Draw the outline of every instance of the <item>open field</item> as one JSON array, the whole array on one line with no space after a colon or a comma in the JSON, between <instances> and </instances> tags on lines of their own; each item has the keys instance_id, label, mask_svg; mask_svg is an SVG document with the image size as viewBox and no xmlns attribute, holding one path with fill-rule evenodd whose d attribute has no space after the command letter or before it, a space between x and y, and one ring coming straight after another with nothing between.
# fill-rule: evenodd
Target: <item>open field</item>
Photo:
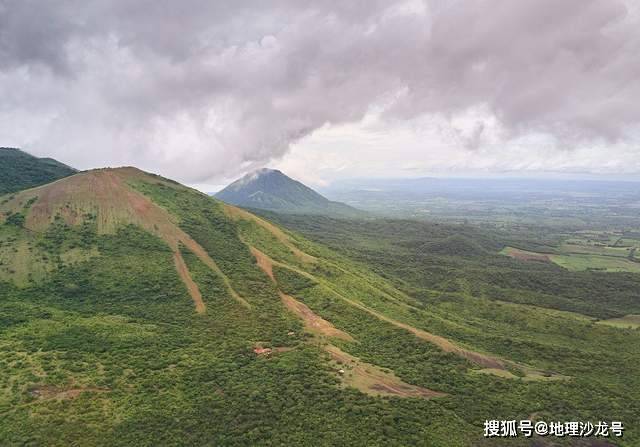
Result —
<instances>
[{"instance_id":1,"label":"open field","mask_svg":"<svg viewBox=\"0 0 640 447\"><path fill-rule=\"evenodd\" d=\"M427 398L442 397L447 394L412 385L406 383L401 380L390 371L386 371L374 365L364 362L332 345L328 345L324 348L329 354L336 365L337 372L344 386L352 387L370 395L377 396L386 396Z\"/></svg>"},{"instance_id":2,"label":"open field","mask_svg":"<svg viewBox=\"0 0 640 447\"><path fill-rule=\"evenodd\" d=\"M640 273L640 264L624 258L609 256L587 255L580 255L572 254L570 255L552 255L551 260L558 265L569 270L573 271L596 270L608 272L625 272Z\"/></svg>"},{"instance_id":3,"label":"open field","mask_svg":"<svg viewBox=\"0 0 640 447\"><path fill-rule=\"evenodd\" d=\"M633 329L640 328L640 315L629 315L619 318L615 318L606 320L602 320L597 323L601 324L619 328L631 328Z\"/></svg>"},{"instance_id":4,"label":"open field","mask_svg":"<svg viewBox=\"0 0 640 447\"><path fill-rule=\"evenodd\" d=\"M590 270L608 272L623 272L640 273L640 260L638 256L640 252L640 240L627 236L622 231L600 231L590 230L572 232L561 236L561 242L555 246L548 248L548 252L540 252L525 250L509 246L503 248L500 253L518 260L529 261L551 262L570 271L581 271Z\"/></svg>"},{"instance_id":5,"label":"open field","mask_svg":"<svg viewBox=\"0 0 640 447\"><path fill-rule=\"evenodd\" d=\"M500 253L518 260L527 261L552 262L551 255L542 253L538 253L530 251L520 249L512 247L505 247Z\"/></svg>"}]
</instances>

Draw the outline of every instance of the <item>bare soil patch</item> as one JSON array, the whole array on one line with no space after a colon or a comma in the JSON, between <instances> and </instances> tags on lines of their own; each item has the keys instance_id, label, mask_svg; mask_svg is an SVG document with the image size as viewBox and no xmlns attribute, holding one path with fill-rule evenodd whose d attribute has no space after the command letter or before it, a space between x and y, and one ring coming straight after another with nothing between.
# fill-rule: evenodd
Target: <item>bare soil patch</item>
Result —
<instances>
[{"instance_id":1,"label":"bare soil patch","mask_svg":"<svg viewBox=\"0 0 640 447\"><path fill-rule=\"evenodd\" d=\"M336 337L348 341L355 341L348 333L336 328L329 321L325 320L313 312L310 308L293 297L284 293L279 290L278 293L284 305L304 322L305 328L310 332L316 335L331 337ZM258 265L271 279L276 284L276 280L273 271L273 267L274 261L265 254L254 247L250 247L251 252L255 257Z\"/></svg>"},{"instance_id":2,"label":"bare soil patch","mask_svg":"<svg viewBox=\"0 0 640 447\"><path fill-rule=\"evenodd\" d=\"M40 386L33 388L29 391L30 395L42 400L48 400L52 399L61 400L68 400L77 398L81 394L86 392L95 393L104 393L110 390L106 388L90 387L66 388L60 388L52 386Z\"/></svg>"},{"instance_id":3,"label":"bare soil patch","mask_svg":"<svg viewBox=\"0 0 640 447\"><path fill-rule=\"evenodd\" d=\"M289 236L276 226L248 212L234 206L226 204L224 204L225 211L229 217L235 220L247 220L252 221L268 231L280 242L284 245L299 259L304 262L314 262L316 258L302 251L293 244Z\"/></svg>"},{"instance_id":4,"label":"bare soil patch","mask_svg":"<svg viewBox=\"0 0 640 447\"><path fill-rule=\"evenodd\" d=\"M204 302L200 291L197 285L193 280L190 274L182 256L179 252L174 252L174 261L177 272L185 285L194 302L197 312L201 314L206 312L206 306Z\"/></svg>"},{"instance_id":5,"label":"bare soil patch","mask_svg":"<svg viewBox=\"0 0 640 447\"><path fill-rule=\"evenodd\" d=\"M291 296L279 291L279 294L284 305L296 315L303 320L306 329L311 333L322 336L338 338L347 341L355 341L353 337L347 333L333 326L329 321L325 320L316 314L307 306Z\"/></svg>"},{"instance_id":6,"label":"bare soil patch","mask_svg":"<svg viewBox=\"0 0 640 447\"><path fill-rule=\"evenodd\" d=\"M120 168L116 169L102 169L83 172L46 185L19 193L6 205L15 208L33 198L38 198L30 209L24 226L33 231L43 231L53 222L56 216L61 216L68 225L77 225L83 221L87 213L95 214L99 233L113 233L121 224L134 224L161 238L171 247L175 254L179 253L179 247L182 243L213 271L222 278L231 296L244 306L250 308L250 304L234 290L228 278L204 249L178 226L176 219L165 209L157 205L149 198L131 188L126 181L145 179L148 175L136 168ZM186 265L183 271L177 270L185 282ZM191 293L194 289L191 283L184 282ZM199 312L196 298L193 299Z\"/></svg>"},{"instance_id":7,"label":"bare soil patch","mask_svg":"<svg viewBox=\"0 0 640 447\"><path fill-rule=\"evenodd\" d=\"M324 348L331 356L336 365L337 372L343 384L347 386L353 387L365 393L376 396L392 396L408 398L412 397L419 398L432 398L446 396L446 394L421 387L408 384L400 379L391 372L386 371L374 365L364 362L332 345L328 345Z\"/></svg>"},{"instance_id":8,"label":"bare soil patch","mask_svg":"<svg viewBox=\"0 0 640 447\"><path fill-rule=\"evenodd\" d=\"M295 349L291 347L263 347L262 344L256 344L253 349L253 351L256 355L261 356L270 357L274 353L278 353L287 352Z\"/></svg>"},{"instance_id":9,"label":"bare soil patch","mask_svg":"<svg viewBox=\"0 0 640 447\"><path fill-rule=\"evenodd\" d=\"M273 273L273 264L270 258L262 252L254 247L250 247L251 252L254 256L256 258L257 264L269 277L274 283L276 282L275 277Z\"/></svg>"}]
</instances>

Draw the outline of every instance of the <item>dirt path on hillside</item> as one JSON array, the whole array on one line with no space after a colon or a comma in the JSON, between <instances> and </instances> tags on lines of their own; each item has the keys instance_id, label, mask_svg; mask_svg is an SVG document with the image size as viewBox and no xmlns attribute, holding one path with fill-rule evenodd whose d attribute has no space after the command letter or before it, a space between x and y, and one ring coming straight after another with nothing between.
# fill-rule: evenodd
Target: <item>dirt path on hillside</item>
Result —
<instances>
[{"instance_id":1,"label":"dirt path on hillside","mask_svg":"<svg viewBox=\"0 0 640 447\"><path fill-rule=\"evenodd\" d=\"M483 354L460 347L451 341L445 338L414 327L410 325L395 320L344 297L342 297L353 305L369 313L379 319L387 322L395 326L406 330L412 333L419 338L427 341L437 346L445 352L453 353L468 360L477 365L486 368L506 370L505 364L502 360Z\"/></svg>"},{"instance_id":2,"label":"dirt path on hillside","mask_svg":"<svg viewBox=\"0 0 640 447\"><path fill-rule=\"evenodd\" d=\"M194 302L197 312L201 314L206 313L206 306L204 302L200 291L197 285L193 280L190 274L182 256L179 252L174 252L174 261L176 270L186 287Z\"/></svg>"},{"instance_id":3,"label":"dirt path on hillside","mask_svg":"<svg viewBox=\"0 0 640 447\"><path fill-rule=\"evenodd\" d=\"M348 299L334 290L327 288L342 299L354 306L372 315L381 320L408 331L416 336L437 346L445 352L453 353L467 360L476 365L483 367L490 373L497 372L493 374L502 377L506 377L504 372L509 372L508 367L514 368L519 370L525 374L525 380L564 380L569 377L543 371L509 360L503 359L461 347L448 339L414 327L405 323L400 322L369 308L358 302ZM518 377L513 374L513 378Z\"/></svg>"},{"instance_id":4,"label":"dirt path on hillside","mask_svg":"<svg viewBox=\"0 0 640 447\"><path fill-rule=\"evenodd\" d=\"M293 297L284 293L280 290L278 290L279 295L285 307L292 312L302 320L306 329L313 334L322 336L339 338L348 341L355 341L353 337L347 333L341 330L336 328L333 324L317 315L307 306ZM273 271L273 260L259 250L254 247L250 246L251 252L256 259L258 265L276 285L277 283Z\"/></svg>"},{"instance_id":5,"label":"dirt path on hillside","mask_svg":"<svg viewBox=\"0 0 640 447\"><path fill-rule=\"evenodd\" d=\"M444 396L447 394L405 383L391 372L383 370L375 365L366 363L330 344L326 344L323 348L327 351L338 365L337 371L343 384L357 389L369 395L384 396L431 398ZM306 330L318 337L327 337L336 338L351 342L357 341L349 334L337 328L333 324L316 314L308 306L278 289L279 295L285 307L303 321ZM265 254L253 247L249 248L255 257L258 265L272 280L277 285L273 270L274 263L278 264Z\"/></svg>"},{"instance_id":6,"label":"dirt path on hillside","mask_svg":"<svg viewBox=\"0 0 640 447\"><path fill-rule=\"evenodd\" d=\"M437 346L444 351L452 353L468 360L472 363L490 371L508 371L507 366L518 369L526 374L526 376L533 379L539 377L552 378L559 375L546 373L512 361L503 359L461 347L445 337L439 336L396 320L370 308L361 303L348 298L332 288L327 286L323 281L319 281L315 276L291 266L270 259L271 264L289 269L320 284L335 295L349 304L383 321L410 332L420 339L427 341Z\"/></svg>"},{"instance_id":7,"label":"dirt path on hillside","mask_svg":"<svg viewBox=\"0 0 640 447\"><path fill-rule=\"evenodd\" d=\"M234 220L247 220L255 223L270 232L278 241L284 245L298 258L302 261L307 263L314 262L316 258L304 252L295 246L291 241L290 237L279 228L267 221L239 208L226 204L224 204L224 209L228 216Z\"/></svg>"},{"instance_id":8,"label":"dirt path on hillside","mask_svg":"<svg viewBox=\"0 0 640 447\"><path fill-rule=\"evenodd\" d=\"M198 243L194 241L187 235L185 236L189 239L180 241L202 261L206 265L215 273L220 276L228 291L233 298L243 306L251 310L251 304L248 302L235 291L229 279L208 254Z\"/></svg>"},{"instance_id":9,"label":"dirt path on hillside","mask_svg":"<svg viewBox=\"0 0 640 447\"><path fill-rule=\"evenodd\" d=\"M414 327L405 323L400 322L368 307L363 304L348 298L319 281L316 277L308 273L270 259L272 265L276 265L290 269L316 282L318 282L330 291L349 304L381 320L412 333L419 338L434 344L444 351L454 353L469 360L469 361L485 368L500 369L506 369L505 362L500 359L460 347L451 341L445 338Z\"/></svg>"},{"instance_id":10,"label":"dirt path on hillside","mask_svg":"<svg viewBox=\"0 0 640 447\"><path fill-rule=\"evenodd\" d=\"M361 361L360 359L349 354L332 345L326 345L324 348L331 356L333 360L337 363L338 371L341 380L345 385L353 387L365 393L376 396L392 396L408 398L433 398L446 396L448 394L409 384L403 381L390 371L386 371L375 365Z\"/></svg>"},{"instance_id":11,"label":"dirt path on hillside","mask_svg":"<svg viewBox=\"0 0 640 447\"><path fill-rule=\"evenodd\" d=\"M269 277L274 283L276 282L275 277L273 271L273 264L270 258L266 255L254 247L250 246L250 250L257 262L258 267L260 267Z\"/></svg>"},{"instance_id":12,"label":"dirt path on hillside","mask_svg":"<svg viewBox=\"0 0 640 447\"><path fill-rule=\"evenodd\" d=\"M335 327L333 324L314 313L311 309L301 302L291 296L279 291L280 297L285 306L303 321L306 329L310 332L319 335L338 338L347 341L353 342L355 339L347 333Z\"/></svg>"}]
</instances>

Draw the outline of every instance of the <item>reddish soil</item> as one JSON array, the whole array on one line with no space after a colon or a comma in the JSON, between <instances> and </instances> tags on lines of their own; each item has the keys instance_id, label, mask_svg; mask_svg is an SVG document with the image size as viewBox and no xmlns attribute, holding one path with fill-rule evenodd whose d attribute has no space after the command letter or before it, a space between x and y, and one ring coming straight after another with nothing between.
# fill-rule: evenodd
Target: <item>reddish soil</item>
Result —
<instances>
[{"instance_id":1,"label":"reddish soil","mask_svg":"<svg viewBox=\"0 0 640 447\"><path fill-rule=\"evenodd\" d=\"M334 327L331 323L317 315L308 307L291 296L286 294L281 291L278 291L283 304L303 321L307 330L312 333L319 335L338 338L349 341L355 341L349 334ZM271 279L275 283L276 281L273 272L273 267L274 261L265 254L253 247L250 247L252 253L255 257L258 265Z\"/></svg>"},{"instance_id":2,"label":"reddish soil","mask_svg":"<svg viewBox=\"0 0 640 447\"><path fill-rule=\"evenodd\" d=\"M314 262L316 258L298 249L291 241L290 237L279 228L272 224L246 211L225 203L224 208L229 217L235 220L247 220L255 223L270 232L278 241L284 245L299 259L304 262Z\"/></svg>"},{"instance_id":3,"label":"reddish soil","mask_svg":"<svg viewBox=\"0 0 640 447\"><path fill-rule=\"evenodd\" d=\"M276 281L273 272L273 264L270 258L260 251L253 247L250 247L251 252L254 256L256 258L257 264L269 277L275 284Z\"/></svg>"},{"instance_id":4,"label":"reddish soil","mask_svg":"<svg viewBox=\"0 0 640 447\"><path fill-rule=\"evenodd\" d=\"M275 347L271 348L267 347L263 347L263 346L259 344L254 347L253 351L256 355L269 356L273 353L278 353L287 352L293 350L293 348L289 347Z\"/></svg>"},{"instance_id":5,"label":"reddish soil","mask_svg":"<svg viewBox=\"0 0 640 447\"><path fill-rule=\"evenodd\" d=\"M254 353L258 355L267 355L271 354L272 350L271 348L267 348L257 347L253 349Z\"/></svg>"},{"instance_id":6,"label":"reddish soil","mask_svg":"<svg viewBox=\"0 0 640 447\"><path fill-rule=\"evenodd\" d=\"M315 334L330 337L334 337L348 341L355 341L353 337L347 333L334 327L329 321L325 320L316 314L304 304L298 301L294 298L279 291L279 294L286 307L303 320L306 329Z\"/></svg>"},{"instance_id":7,"label":"reddish soil","mask_svg":"<svg viewBox=\"0 0 640 447\"><path fill-rule=\"evenodd\" d=\"M198 313L205 313L206 307L199 289L197 285L193 280L190 274L182 256L179 252L174 252L174 261L176 270L187 288L193 300Z\"/></svg>"},{"instance_id":8,"label":"reddish soil","mask_svg":"<svg viewBox=\"0 0 640 447\"><path fill-rule=\"evenodd\" d=\"M337 293L336 294L350 304L372 315L381 320L408 331L412 333L417 337L434 344L444 351L453 353L467 359L473 363L483 367L483 368L506 369L503 361L497 358L466 349L458 346L446 338L439 336L398 321L371 309L360 303L349 299Z\"/></svg>"},{"instance_id":9,"label":"reddish soil","mask_svg":"<svg viewBox=\"0 0 640 447\"><path fill-rule=\"evenodd\" d=\"M194 300L197 312L203 312L204 306L200 297L184 263L175 258L182 243L213 271L222 278L231 296L245 307L250 307L249 303L237 294L229 280L205 250L178 226L175 218L165 209L157 205L147 197L131 188L126 182L134 180L146 181L149 176L136 168L119 168L117 169L104 169L85 172L36 188L18 193L8 206L15 206L37 196L36 201L31 207L25 223L26 227L34 231L43 231L59 214L68 224L75 225L83 221L85 213L94 213L97 217L98 232L103 233L112 233L121 224L133 224L139 226L164 240L173 250L177 270Z\"/></svg>"},{"instance_id":10,"label":"reddish soil","mask_svg":"<svg viewBox=\"0 0 640 447\"><path fill-rule=\"evenodd\" d=\"M527 261L550 262L552 262L548 255L544 254L529 252L522 251L518 249L510 249L507 253L508 256L518 260Z\"/></svg>"},{"instance_id":11,"label":"reddish soil","mask_svg":"<svg viewBox=\"0 0 640 447\"><path fill-rule=\"evenodd\" d=\"M363 362L347 353L332 345L328 345L324 348L340 366L340 375L346 385L354 387L365 393L375 395L389 395L408 398L409 397L432 398L445 396L447 394L444 393L409 384L404 382L392 373L385 371L374 365Z\"/></svg>"}]
</instances>

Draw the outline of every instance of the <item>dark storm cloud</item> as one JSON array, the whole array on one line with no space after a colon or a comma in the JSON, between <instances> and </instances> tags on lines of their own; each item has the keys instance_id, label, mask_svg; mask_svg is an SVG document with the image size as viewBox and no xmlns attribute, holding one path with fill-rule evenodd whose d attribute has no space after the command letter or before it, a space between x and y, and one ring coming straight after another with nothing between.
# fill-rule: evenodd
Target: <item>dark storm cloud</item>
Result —
<instances>
[{"instance_id":1,"label":"dark storm cloud","mask_svg":"<svg viewBox=\"0 0 640 447\"><path fill-rule=\"evenodd\" d=\"M5 99L0 108L0 135L82 166L132 163L189 181L199 181L257 166L286 152L290 144L322 126L358 120L375 104L403 91L384 114L390 120L416 117L426 113L451 114L482 105L514 135L545 131L567 142L623 139L639 123L640 109L633 101L640 96L640 39L637 17L621 3L609 0L566 0L409 2L392 4L386 1L247 1L243 2L187 1L62 1L0 0L0 92ZM484 127L480 123L472 133L472 145L480 144Z\"/></svg>"}]
</instances>

